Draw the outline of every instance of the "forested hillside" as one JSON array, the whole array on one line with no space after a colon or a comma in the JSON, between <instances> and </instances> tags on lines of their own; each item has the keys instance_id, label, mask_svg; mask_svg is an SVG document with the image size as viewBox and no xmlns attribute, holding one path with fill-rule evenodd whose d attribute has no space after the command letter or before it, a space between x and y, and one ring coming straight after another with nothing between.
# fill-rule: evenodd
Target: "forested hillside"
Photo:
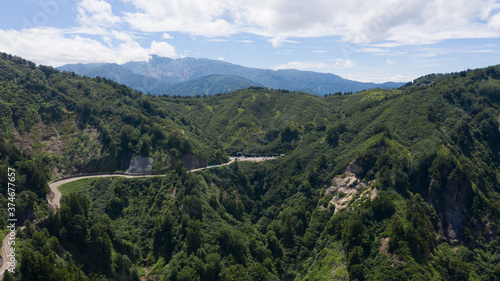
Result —
<instances>
[{"instance_id":1,"label":"forested hillside","mask_svg":"<svg viewBox=\"0 0 500 281\"><path fill-rule=\"evenodd\" d=\"M20 270L9 280L185 280L500 280L500 239L497 234L500 215L500 67L493 67L443 75L428 75L395 90L374 89L349 95L314 96L304 93L253 88L206 97L148 96L103 78L85 78L2 54L0 61L0 113L1 123L0 162L3 172L10 166L18 170L17 221L38 218L36 224L26 222L26 229L18 231ZM153 172L162 176L145 179L87 179L62 186L63 201L57 214L46 210L47 181L60 176L81 173L125 170L131 158L137 155L154 157ZM277 159L259 163L237 162L227 166L193 173L187 172L185 159L194 157L212 164L225 162L239 150L246 155L287 155ZM1 194L1 207L7 206L6 194ZM6 172L1 173L0 180L6 186Z\"/></svg>"}]
</instances>

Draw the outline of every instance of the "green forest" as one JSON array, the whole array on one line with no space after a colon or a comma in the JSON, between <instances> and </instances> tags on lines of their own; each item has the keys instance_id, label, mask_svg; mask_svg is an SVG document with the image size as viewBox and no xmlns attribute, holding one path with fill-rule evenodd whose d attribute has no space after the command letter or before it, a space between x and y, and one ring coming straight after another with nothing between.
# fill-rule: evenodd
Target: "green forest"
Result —
<instances>
[{"instance_id":1,"label":"green forest","mask_svg":"<svg viewBox=\"0 0 500 281\"><path fill-rule=\"evenodd\" d=\"M108 79L83 77L70 72L63 72L0 52L0 182L4 191L8 181L8 167L16 170L16 216L18 223L16 246L17 273L5 273L4 280L404 280L500 280L500 239L497 234L500 222L500 66L443 74L426 75L397 89L373 89L356 93L334 93L320 97L306 93L257 87L209 96L156 96L136 91ZM124 172L132 158L139 155L153 158L152 173L158 176L143 179L105 178L80 180L59 187L63 197L59 211L49 210L47 202L48 182L66 176L103 172ZM189 168L225 163L239 152L249 156L286 156L257 163L240 161L221 167L190 173ZM0 193L0 230L6 235L8 193Z\"/></svg>"}]
</instances>

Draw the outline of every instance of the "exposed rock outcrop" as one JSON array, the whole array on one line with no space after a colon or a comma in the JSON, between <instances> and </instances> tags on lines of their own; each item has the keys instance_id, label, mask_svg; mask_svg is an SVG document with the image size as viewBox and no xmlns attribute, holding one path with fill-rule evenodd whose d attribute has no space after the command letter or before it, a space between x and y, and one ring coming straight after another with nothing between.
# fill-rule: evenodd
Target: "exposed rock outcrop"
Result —
<instances>
[{"instance_id":1,"label":"exposed rock outcrop","mask_svg":"<svg viewBox=\"0 0 500 281\"><path fill-rule=\"evenodd\" d=\"M190 170L205 167L208 165L206 161L205 161L199 157L193 154L186 154L182 159L188 170Z\"/></svg>"},{"instance_id":2,"label":"exposed rock outcrop","mask_svg":"<svg viewBox=\"0 0 500 281\"><path fill-rule=\"evenodd\" d=\"M441 224L440 226L442 231L449 243L455 244L464 240L464 222L469 216L469 210L473 193L472 187L464 172L455 169L449 175L447 170L443 172L448 180L442 185L440 190L431 187L429 191L428 201L437 209Z\"/></svg>"},{"instance_id":3,"label":"exposed rock outcrop","mask_svg":"<svg viewBox=\"0 0 500 281\"><path fill-rule=\"evenodd\" d=\"M126 173L137 174L151 174L152 170L153 160L153 158L149 157L143 157L139 155L131 160L130 165L126 172Z\"/></svg>"}]
</instances>

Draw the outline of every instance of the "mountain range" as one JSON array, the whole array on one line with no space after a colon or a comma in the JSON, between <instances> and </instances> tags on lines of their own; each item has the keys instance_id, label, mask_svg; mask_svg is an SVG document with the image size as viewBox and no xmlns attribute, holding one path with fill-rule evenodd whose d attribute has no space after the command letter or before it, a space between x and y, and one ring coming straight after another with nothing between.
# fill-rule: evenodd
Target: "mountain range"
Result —
<instances>
[{"instance_id":1,"label":"mountain range","mask_svg":"<svg viewBox=\"0 0 500 281\"><path fill-rule=\"evenodd\" d=\"M126 85L136 90L157 95L167 94L184 96L209 95L220 93L226 93L253 86L294 91L301 91L317 95L332 94L338 92L355 92L379 87L384 89L401 87L404 83L388 82L380 84L352 81L333 74L291 69L276 70L252 68L242 66L218 60L200 59L187 57L178 59L173 59L152 55L149 61L125 63L121 65L109 63L69 64L58 67L59 70L75 72L76 74L94 77L104 77Z\"/></svg>"}]
</instances>

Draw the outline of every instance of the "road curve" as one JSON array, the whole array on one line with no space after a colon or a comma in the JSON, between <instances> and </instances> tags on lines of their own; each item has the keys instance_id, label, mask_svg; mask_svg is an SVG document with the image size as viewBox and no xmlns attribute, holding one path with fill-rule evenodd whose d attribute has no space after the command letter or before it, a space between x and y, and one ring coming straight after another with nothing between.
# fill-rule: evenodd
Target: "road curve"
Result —
<instances>
[{"instance_id":1,"label":"road curve","mask_svg":"<svg viewBox=\"0 0 500 281\"><path fill-rule=\"evenodd\" d=\"M136 178L141 178L161 176L162 175L139 175L120 173L108 173L104 174L98 174L90 175L74 176L60 179L50 182L49 185L50 190L54 197L47 199L50 207L56 211L60 206L61 193L58 189L58 187L64 184L75 181L83 179L92 178L115 177ZM194 172L228 165L236 161L249 161L258 162L268 160L276 159L278 157L230 157L230 161L226 163L218 165L214 165L190 170L189 172ZM9 264L7 262L7 256L9 247L8 242L8 236L10 235L10 231L4 238L1 252L2 261L2 265L0 269L0 280L3 279L4 272L9 268Z\"/></svg>"},{"instance_id":2,"label":"road curve","mask_svg":"<svg viewBox=\"0 0 500 281\"><path fill-rule=\"evenodd\" d=\"M162 175L140 175L116 173L109 173L107 174L85 175L80 176L76 176L60 179L49 183L50 190L53 195L52 200L48 199L50 205L53 210L60 208L61 193L58 189L59 186L64 184L78 180L89 178L117 177L134 178L140 178L160 176ZM230 157L230 161L219 165L214 165L190 170L189 172L194 172L223 166L228 165L236 161L249 161L258 162L268 160L276 159L276 157Z\"/></svg>"},{"instance_id":3,"label":"road curve","mask_svg":"<svg viewBox=\"0 0 500 281\"><path fill-rule=\"evenodd\" d=\"M54 210L60 207L61 192L57 189L61 185L78 180L89 178L117 177L134 178L140 178L160 176L162 175L139 175L120 173L109 173L107 174L85 175L80 176L76 176L60 179L49 183L50 190L53 195L52 200L48 199L50 205ZM236 161L251 161L258 162L268 160L276 159L276 157L230 157L230 161L219 165L214 165L190 170L189 172L194 172L223 166L228 165Z\"/></svg>"},{"instance_id":4,"label":"road curve","mask_svg":"<svg viewBox=\"0 0 500 281\"><path fill-rule=\"evenodd\" d=\"M3 279L4 272L10 268L9 265L9 263L7 263L7 258L9 247L8 242L8 238L11 232L9 231L6 235L3 241L3 244L1 250L2 263L2 267L0 269L0 279ZM17 231L14 231L14 235L16 232Z\"/></svg>"},{"instance_id":5,"label":"road curve","mask_svg":"<svg viewBox=\"0 0 500 281\"><path fill-rule=\"evenodd\" d=\"M60 180L53 181L49 183L50 190L53 195L52 199L48 199L49 204L51 208L55 210L60 208L61 193L58 189L59 186L67 183L83 179L92 178L114 177L137 178L154 177L160 175L134 175L126 174L112 173L107 174L85 175L60 179Z\"/></svg>"}]
</instances>

